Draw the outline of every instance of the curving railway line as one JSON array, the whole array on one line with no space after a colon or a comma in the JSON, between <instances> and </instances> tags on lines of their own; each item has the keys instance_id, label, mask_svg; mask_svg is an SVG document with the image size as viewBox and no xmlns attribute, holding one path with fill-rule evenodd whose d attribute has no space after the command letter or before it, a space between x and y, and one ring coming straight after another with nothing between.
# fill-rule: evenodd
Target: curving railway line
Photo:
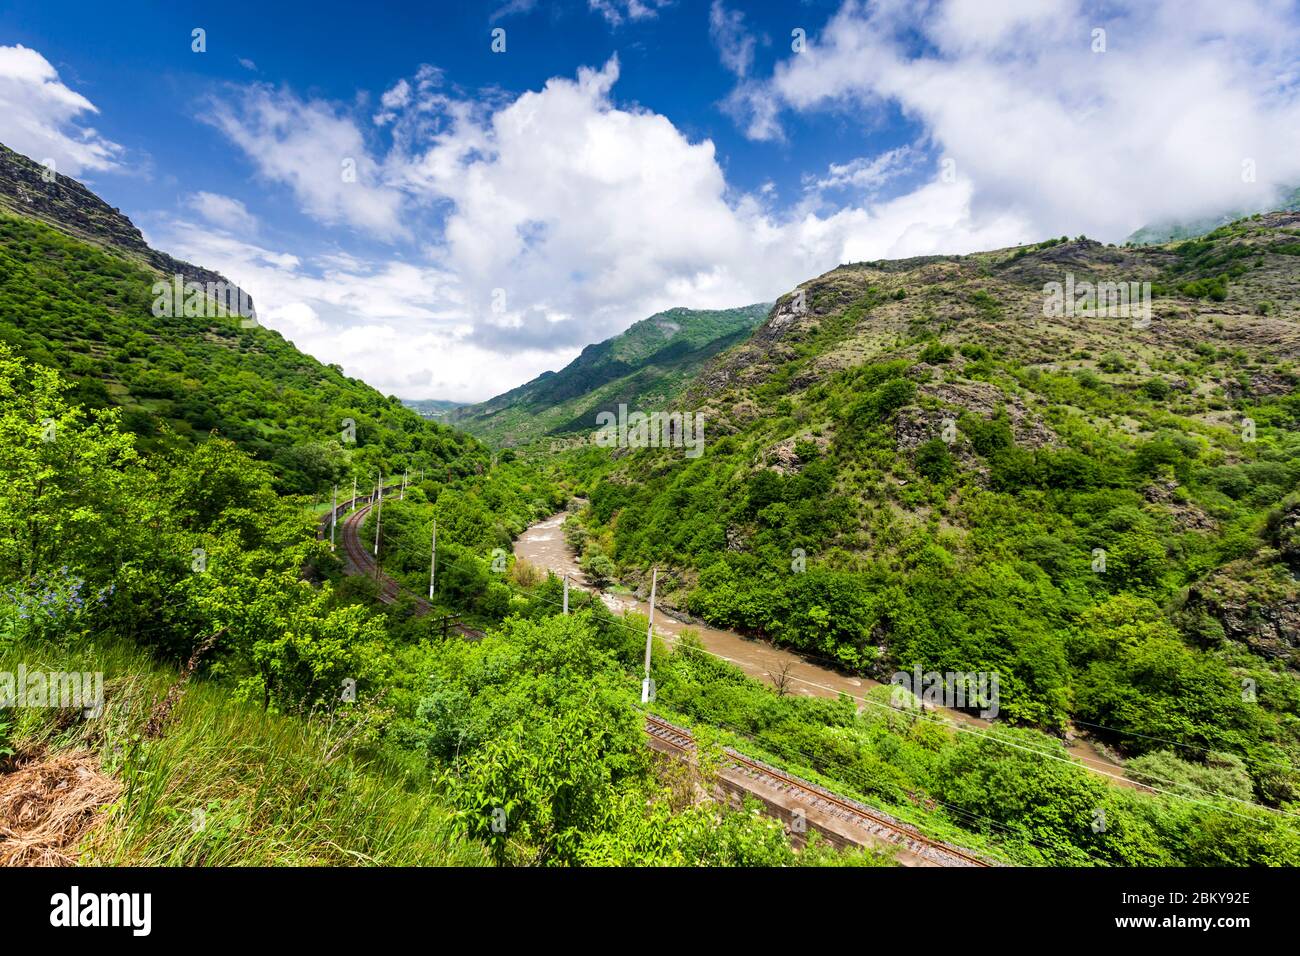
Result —
<instances>
[{"instance_id":1,"label":"curving railway line","mask_svg":"<svg viewBox=\"0 0 1300 956\"><path fill-rule=\"evenodd\" d=\"M348 573L378 578L379 588L378 598L383 604L394 605L403 594L401 584L381 571L370 547L361 541L359 532L369 512L375 503L373 495L365 495L339 505L337 514L340 519L338 529ZM480 639L484 634L457 622L450 627L461 636L472 639ZM419 595L414 595L415 615L420 616L430 613L433 609L428 600ZM327 514L323 519L319 535L328 538L331 515ZM400 486L384 489L385 496L397 490Z\"/></svg>"},{"instance_id":2,"label":"curving railway line","mask_svg":"<svg viewBox=\"0 0 1300 956\"><path fill-rule=\"evenodd\" d=\"M748 794L760 800L768 814L782 820L798 833L801 829L793 825L796 819L822 834L830 843L841 848L887 844L898 848L897 861L906 866L988 867L991 863L963 850L927 836L890 816L727 748L718 775L718 786L733 802ZM370 548L361 540L359 532L374 502L371 494L341 504L337 509L338 528L349 573L377 576L381 602L395 604L404 590L397 581L382 573ZM645 729L652 749L685 760L694 760L695 740L689 731L653 715L645 715ZM423 596L415 596L416 614L428 614L433 609ZM453 628L464 637L479 639L482 633L456 623ZM320 537L328 537L331 516L327 514L321 522Z\"/></svg>"},{"instance_id":3,"label":"curving railway line","mask_svg":"<svg viewBox=\"0 0 1300 956\"><path fill-rule=\"evenodd\" d=\"M725 757L719 771L719 786L735 798L744 793L753 795L766 804L768 812L790 824L799 813L806 827L819 831L833 844L840 847L888 844L899 848L898 863L911 866L989 867L991 863L964 850L927 836L914 828L883 813L730 749L724 748ZM689 731L653 715L646 715L646 730L654 749L688 760L693 758L695 742Z\"/></svg>"}]
</instances>

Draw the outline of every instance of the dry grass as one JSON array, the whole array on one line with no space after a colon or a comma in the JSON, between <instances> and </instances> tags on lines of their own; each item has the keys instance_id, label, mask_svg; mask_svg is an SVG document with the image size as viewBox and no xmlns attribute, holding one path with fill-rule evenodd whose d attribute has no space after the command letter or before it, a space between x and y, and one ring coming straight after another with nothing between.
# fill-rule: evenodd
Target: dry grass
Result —
<instances>
[{"instance_id":1,"label":"dry grass","mask_svg":"<svg viewBox=\"0 0 1300 956\"><path fill-rule=\"evenodd\" d=\"M39 755L21 761L13 772L0 776L0 866L70 866L77 862L78 847L84 835L101 821L100 809L118 799L123 784L101 772L98 758L89 752L77 750L50 756Z\"/></svg>"},{"instance_id":2,"label":"dry grass","mask_svg":"<svg viewBox=\"0 0 1300 956\"><path fill-rule=\"evenodd\" d=\"M203 866L482 865L482 846L458 837L448 808L433 788L420 758L353 747L327 719L280 716L234 698L229 688L153 662L145 651L123 644L102 644L78 651L14 646L0 652L0 671L26 662L29 668L104 672L105 706L99 717L52 708L15 708L8 740L20 756L10 771L0 767L0 864L78 864L84 866ZM99 827L96 810L112 802L111 818Z\"/></svg>"},{"instance_id":3,"label":"dry grass","mask_svg":"<svg viewBox=\"0 0 1300 956\"><path fill-rule=\"evenodd\" d=\"M510 570L509 576L513 583L525 587L533 587L543 582L547 574L539 567L522 558L517 558Z\"/></svg>"}]
</instances>

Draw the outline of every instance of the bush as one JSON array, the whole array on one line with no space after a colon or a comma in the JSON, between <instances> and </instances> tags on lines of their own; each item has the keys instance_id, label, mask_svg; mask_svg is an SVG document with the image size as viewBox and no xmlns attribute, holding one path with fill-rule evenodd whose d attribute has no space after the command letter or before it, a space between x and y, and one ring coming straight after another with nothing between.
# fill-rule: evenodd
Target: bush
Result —
<instances>
[{"instance_id":1,"label":"bush","mask_svg":"<svg viewBox=\"0 0 1300 956\"><path fill-rule=\"evenodd\" d=\"M920 355L920 360L928 364L944 364L950 361L954 353L954 347L936 342L932 342L923 349Z\"/></svg>"}]
</instances>

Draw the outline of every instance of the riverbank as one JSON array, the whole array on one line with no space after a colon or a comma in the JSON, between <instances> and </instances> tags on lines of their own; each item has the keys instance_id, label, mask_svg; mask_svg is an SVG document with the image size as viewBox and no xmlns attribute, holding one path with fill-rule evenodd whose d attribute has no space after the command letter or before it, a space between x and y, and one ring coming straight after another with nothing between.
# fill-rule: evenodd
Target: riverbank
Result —
<instances>
[{"instance_id":1,"label":"riverbank","mask_svg":"<svg viewBox=\"0 0 1300 956\"><path fill-rule=\"evenodd\" d=\"M731 663L752 678L777 687L787 693L835 698L844 693L857 700L859 708L885 704L864 700L867 691L881 683L871 678L850 675L809 660L800 654L735 632L688 621L657 606L655 616L655 631L668 645L675 645L685 630L692 632L709 652ZM565 538L563 526L569 512L560 512L530 526L514 543L514 556L570 581L570 586L598 595L608 608L619 615L629 610L648 616L649 603L630 593L596 588L587 580ZM1118 784L1132 786L1118 763L1108 757L1092 740L1076 735L1065 743L1069 754ZM938 712L954 723L974 728L988 728L992 722L960 711L943 709Z\"/></svg>"}]
</instances>

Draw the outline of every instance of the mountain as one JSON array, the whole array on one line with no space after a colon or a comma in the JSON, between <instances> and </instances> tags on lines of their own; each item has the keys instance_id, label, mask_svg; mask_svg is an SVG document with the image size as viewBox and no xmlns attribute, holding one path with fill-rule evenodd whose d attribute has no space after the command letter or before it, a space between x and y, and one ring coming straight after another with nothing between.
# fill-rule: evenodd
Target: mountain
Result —
<instances>
[{"instance_id":1,"label":"mountain","mask_svg":"<svg viewBox=\"0 0 1300 956\"><path fill-rule=\"evenodd\" d=\"M1220 227L1249 216L1256 212L1252 210L1236 210L1218 215L1183 221L1173 221L1145 226L1135 231L1126 239L1126 243L1137 245L1150 245L1167 243L1199 237ZM1280 211L1300 211L1300 187L1281 190L1280 198L1270 207Z\"/></svg>"},{"instance_id":2,"label":"mountain","mask_svg":"<svg viewBox=\"0 0 1300 956\"><path fill-rule=\"evenodd\" d=\"M232 286L224 277L212 271L172 257L149 247L140 232L120 210L110 206L81 184L71 178L53 173L44 166L0 144L0 211L43 222L74 238L99 247L168 276L181 275L186 282L211 283Z\"/></svg>"},{"instance_id":3,"label":"mountain","mask_svg":"<svg viewBox=\"0 0 1300 956\"><path fill-rule=\"evenodd\" d=\"M594 430L597 413L603 410L615 410L621 402L633 409L667 410L693 376L716 354L748 336L765 318L770 308L770 303L723 310L670 309L637 322L620 335L585 348L580 356L559 372L545 372L534 380L483 403L454 410L449 419L478 437L501 446L524 445L547 436Z\"/></svg>"},{"instance_id":4,"label":"mountain","mask_svg":"<svg viewBox=\"0 0 1300 956\"><path fill-rule=\"evenodd\" d=\"M1173 765L1211 749L1248 775L1256 797L1279 804L1300 794L1300 737L1293 730L1300 689L1300 212L1275 212L1242 220L1181 244L1117 248L1081 238L974 254L846 264L783 295L753 335L705 363L679 397L704 420L704 454L692 459L681 448L576 447L555 458L560 473L589 504L571 522L585 564L648 591L649 568L657 568L660 599L712 624L763 636L887 681L896 670L999 674L1004 719L1060 730L1084 721L1128 757L1157 751ZM1090 312L1076 308L1087 282L1116 295L1136 282L1137 300Z\"/></svg>"},{"instance_id":5,"label":"mountain","mask_svg":"<svg viewBox=\"0 0 1300 956\"><path fill-rule=\"evenodd\" d=\"M469 436L428 420L362 382L297 350L278 333L258 325L248 295L219 274L150 248L130 220L71 178L47 176L43 166L0 146L0 340L24 358L59 370L73 384L72 399L93 408L118 408L143 451L188 447L214 433L231 439L254 456L272 463L282 491L320 492L350 474L407 468L457 475L477 472L488 459L486 450ZM240 297L249 307L243 314L229 309ZM173 295L179 275L182 295Z\"/></svg>"},{"instance_id":6,"label":"mountain","mask_svg":"<svg viewBox=\"0 0 1300 956\"><path fill-rule=\"evenodd\" d=\"M403 405L415 411L422 417L432 419L444 419L457 408L463 407L464 403L446 400L403 400Z\"/></svg>"}]
</instances>

